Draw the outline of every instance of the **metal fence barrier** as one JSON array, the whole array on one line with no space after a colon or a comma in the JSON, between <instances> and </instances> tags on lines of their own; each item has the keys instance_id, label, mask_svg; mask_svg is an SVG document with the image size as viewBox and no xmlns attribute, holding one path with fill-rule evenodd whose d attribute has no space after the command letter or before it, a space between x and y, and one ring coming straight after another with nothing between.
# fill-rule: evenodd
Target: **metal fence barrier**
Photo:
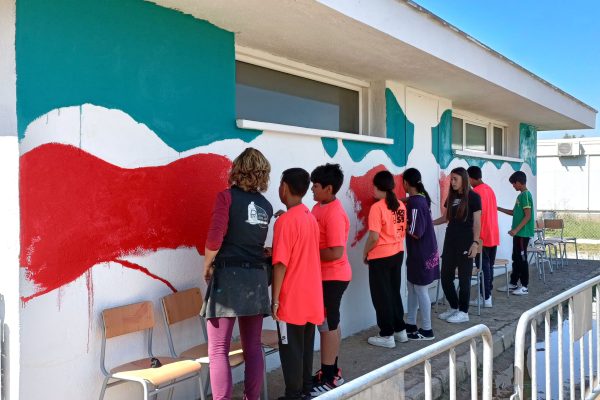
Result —
<instances>
[{"instance_id":1,"label":"metal fence barrier","mask_svg":"<svg viewBox=\"0 0 600 400\"><path fill-rule=\"evenodd\" d=\"M430 359L442 353L448 352L449 362L449 396L450 400L456 400L457 374L457 365L455 347L465 343L470 343L470 359L471 399L478 399L477 359L476 339L481 338L483 343L483 379L481 395L482 400L492 400L492 382L493 342L491 332L487 326L481 324L472 327L386 365L349 382L320 396L319 400L342 399L372 399L376 398L405 399L404 375L405 371L412 367L423 364L424 381L424 394L426 400L432 400L432 375Z\"/></svg>"},{"instance_id":2,"label":"metal fence barrier","mask_svg":"<svg viewBox=\"0 0 600 400\"><path fill-rule=\"evenodd\" d=\"M600 286L600 276L597 276L527 311L520 317L517 327L515 339L514 392L510 400L538 399L538 385L536 352L537 332L537 319L543 317L544 327L545 374L544 378L546 399L558 398L560 400L564 399L564 389L563 384L565 380L563 345L565 339L563 330L564 318L564 306L568 305L568 314L569 392L569 400L575 400L577 385L581 399L594 399L600 392L600 350L600 329L595 329L595 346L593 342L593 324L594 314L597 319L600 314L600 303L598 297ZM551 331L552 327L551 317L555 310L557 314L557 329L558 339L557 343L558 363L552 363L551 354ZM526 365L526 336L530 334L530 354L531 386L530 395L526 395L524 378ZM575 361L574 344L579 340L579 386L575 380ZM556 397L552 392L552 385L553 379L551 373L553 367L557 369L559 389ZM584 335L588 336L587 370L589 378L586 385L586 366L584 350ZM596 295L596 303L593 294L594 290ZM594 355L596 368L594 373Z\"/></svg>"}]
</instances>

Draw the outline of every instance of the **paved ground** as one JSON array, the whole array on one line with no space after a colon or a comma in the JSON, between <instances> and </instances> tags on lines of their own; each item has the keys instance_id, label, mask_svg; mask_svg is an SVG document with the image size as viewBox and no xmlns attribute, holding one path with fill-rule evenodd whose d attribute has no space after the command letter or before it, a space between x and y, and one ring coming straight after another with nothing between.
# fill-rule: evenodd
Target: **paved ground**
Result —
<instances>
[{"instance_id":1,"label":"paved ground","mask_svg":"<svg viewBox=\"0 0 600 400\"><path fill-rule=\"evenodd\" d=\"M482 323L488 326L495 336L494 351L496 357L494 367L494 387L495 398L502 399L508 398L512 392L511 371L512 366L514 333L518 319L523 312L563 291L600 273L600 261L582 261L577 265L573 260L565 268L546 275L546 284L539 280L534 267L530 269L531 279L528 296L512 296L508 299L505 293L494 292L494 307L490 309L482 309L481 317L476 315L476 309L470 309L470 323L456 325L447 323L437 318L438 313L446 309L441 304L438 310L432 312L433 326L437 339L445 338L460 332L466 327ZM411 342L400 344L394 349L386 349L374 347L367 344L366 339L378 332L375 326L343 340L339 365L343 368L344 379L350 380L413 352L426 346L432 342ZM432 361L432 369L434 376L434 398L444 398L443 391L447 391L447 355ZM405 378L409 396L415 399L422 398L422 367L415 367L408 372ZM269 390L269 398L276 398L284 393L282 371L278 369L268 374ZM469 398L469 382L464 375L465 381L459 384L458 399ZM242 386L237 384L234 391L234 399L242 398ZM505 284L504 276L495 278L495 288ZM457 359L468 351L466 347L457 349ZM318 367L319 353L315 353L315 371Z\"/></svg>"}]
</instances>

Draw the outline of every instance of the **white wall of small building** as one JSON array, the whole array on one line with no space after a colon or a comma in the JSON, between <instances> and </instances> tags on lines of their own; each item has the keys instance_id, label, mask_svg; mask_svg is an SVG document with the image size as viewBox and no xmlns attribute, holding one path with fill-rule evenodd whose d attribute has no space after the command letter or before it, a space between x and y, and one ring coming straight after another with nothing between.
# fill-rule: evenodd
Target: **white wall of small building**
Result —
<instances>
[{"instance_id":1,"label":"white wall of small building","mask_svg":"<svg viewBox=\"0 0 600 400\"><path fill-rule=\"evenodd\" d=\"M579 139L555 140L538 140L538 151L539 209L550 210L583 211L600 212L600 138L581 138ZM557 145L561 143L569 143L579 148L579 155L573 156L559 156Z\"/></svg>"}]
</instances>

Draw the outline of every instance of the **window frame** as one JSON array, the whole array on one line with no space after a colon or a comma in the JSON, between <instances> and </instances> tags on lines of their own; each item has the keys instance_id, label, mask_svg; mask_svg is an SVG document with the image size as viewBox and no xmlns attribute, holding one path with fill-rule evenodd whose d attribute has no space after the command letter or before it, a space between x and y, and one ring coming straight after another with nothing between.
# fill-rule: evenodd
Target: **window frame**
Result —
<instances>
[{"instance_id":1,"label":"window frame","mask_svg":"<svg viewBox=\"0 0 600 400\"><path fill-rule=\"evenodd\" d=\"M463 153L471 153L476 156L485 156L511 158L506 155L507 151L507 133L508 124L497 121L484 118L474 114L459 110L453 110L452 117L462 120L463 127L462 138L462 149L453 149L453 151ZM486 151L467 148L466 143L466 124L469 124L486 128ZM494 128L498 128L502 129L502 154L497 156L494 152Z\"/></svg>"},{"instance_id":2,"label":"window frame","mask_svg":"<svg viewBox=\"0 0 600 400\"><path fill-rule=\"evenodd\" d=\"M358 133L340 132L341 134L368 136L368 102L365 101L368 97L370 85L368 82L304 64L258 50L236 45L235 48L235 60L242 62L304 78L358 92ZM303 129L322 130L320 129L310 128L297 126L298 129ZM267 124L274 124L270 121L255 121ZM296 127L292 125L276 124L281 126Z\"/></svg>"}]
</instances>

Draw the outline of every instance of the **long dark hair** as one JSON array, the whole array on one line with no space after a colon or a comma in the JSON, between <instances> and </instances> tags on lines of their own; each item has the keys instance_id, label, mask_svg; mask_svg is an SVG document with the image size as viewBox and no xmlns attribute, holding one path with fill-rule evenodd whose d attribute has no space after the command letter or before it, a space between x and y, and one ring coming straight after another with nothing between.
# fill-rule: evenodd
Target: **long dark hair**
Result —
<instances>
[{"instance_id":1,"label":"long dark hair","mask_svg":"<svg viewBox=\"0 0 600 400\"><path fill-rule=\"evenodd\" d=\"M379 172L375 175L373 179L373 183L376 188L381 191L386 192L386 196L385 200L388 209L392 211L397 211L400 205L396 195L394 192L395 184L394 177L389 171L385 170Z\"/></svg>"},{"instance_id":2,"label":"long dark hair","mask_svg":"<svg viewBox=\"0 0 600 400\"><path fill-rule=\"evenodd\" d=\"M453 189L451 183L449 187L449 192L447 200L446 218L449 222L451 219L466 220L468 213L468 196L470 189L468 174L465 168L461 167L451 170L451 175L454 174L460 176L462 181L461 191ZM453 204L456 199L460 199L460 203L454 215L453 216L451 210Z\"/></svg>"},{"instance_id":3,"label":"long dark hair","mask_svg":"<svg viewBox=\"0 0 600 400\"><path fill-rule=\"evenodd\" d=\"M428 207L431 208L431 198L424 186L422 182L422 177L420 171L414 168L410 168L405 170L403 174L403 180L411 187L415 188L419 193L424 195L427 201Z\"/></svg>"}]
</instances>

